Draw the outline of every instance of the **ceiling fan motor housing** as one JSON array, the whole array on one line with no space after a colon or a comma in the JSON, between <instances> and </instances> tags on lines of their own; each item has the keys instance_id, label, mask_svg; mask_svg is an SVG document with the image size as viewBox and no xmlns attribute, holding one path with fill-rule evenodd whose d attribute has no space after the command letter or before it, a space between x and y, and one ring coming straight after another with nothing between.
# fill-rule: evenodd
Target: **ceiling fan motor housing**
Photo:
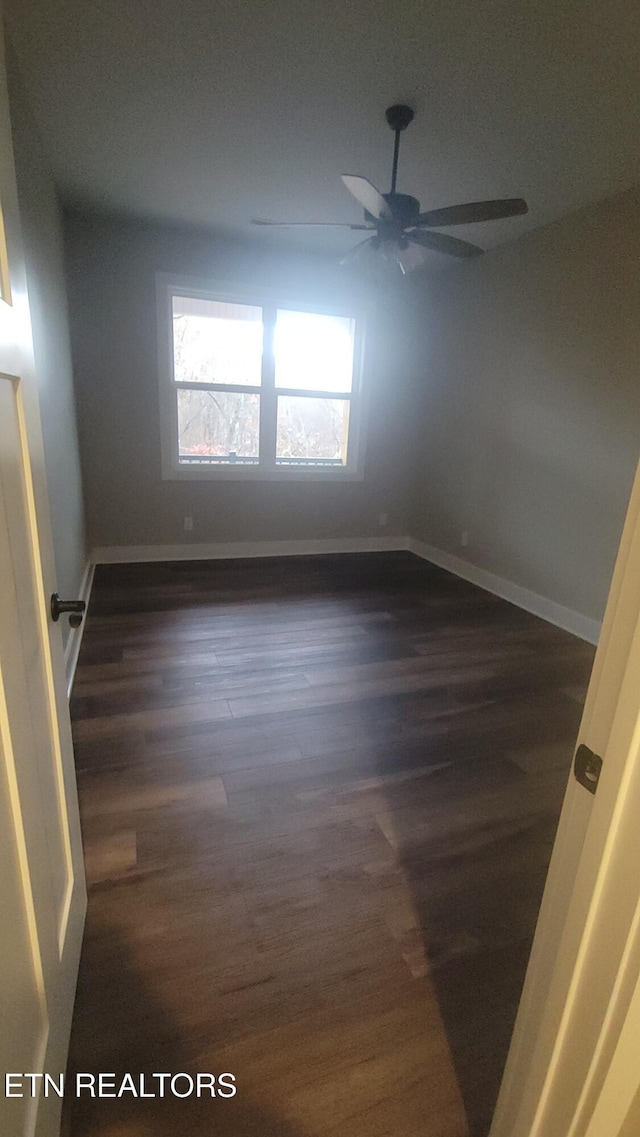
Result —
<instances>
[{"instance_id":1,"label":"ceiling fan motor housing","mask_svg":"<svg viewBox=\"0 0 640 1137\"><path fill-rule=\"evenodd\" d=\"M395 228L406 228L416 223L420 210L420 202L414 197L410 195L395 193L381 194L389 206L392 214L392 219L386 223ZM367 222L376 224L379 228L386 220L375 217L365 209L364 214Z\"/></svg>"}]
</instances>

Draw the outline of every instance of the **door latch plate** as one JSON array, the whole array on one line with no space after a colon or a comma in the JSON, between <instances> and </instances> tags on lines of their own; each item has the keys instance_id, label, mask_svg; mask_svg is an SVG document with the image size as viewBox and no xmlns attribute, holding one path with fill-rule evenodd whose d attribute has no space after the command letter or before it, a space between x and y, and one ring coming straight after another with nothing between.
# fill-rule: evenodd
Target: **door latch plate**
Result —
<instances>
[{"instance_id":1,"label":"door latch plate","mask_svg":"<svg viewBox=\"0 0 640 1137\"><path fill-rule=\"evenodd\" d=\"M586 745L581 744L576 751L574 762L574 774L577 781L592 794L596 793L602 766L602 758L597 755Z\"/></svg>"}]
</instances>

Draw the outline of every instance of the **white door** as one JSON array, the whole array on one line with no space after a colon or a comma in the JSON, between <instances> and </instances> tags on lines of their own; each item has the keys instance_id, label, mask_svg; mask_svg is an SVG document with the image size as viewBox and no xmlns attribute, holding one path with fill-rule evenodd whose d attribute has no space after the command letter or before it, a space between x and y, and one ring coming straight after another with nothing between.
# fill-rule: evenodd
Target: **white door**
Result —
<instances>
[{"instance_id":1,"label":"white door","mask_svg":"<svg viewBox=\"0 0 640 1137\"><path fill-rule=\"evenodd\" d=\"M60 1100L49 1084L47 1096L42 1091L42 1079L9 1083L15 1096L6 1096L5 1075L48 1073L56 1080L64 1073L86 901L62 647L58 625L51 625L47 599L56 590L24 268L13 163L3 45L0 40L0 1077L0 1132L3 1137L53 1137L59 1130Z\"/></svg>"},{"instance_id":2,"label":"white door","mask_svg":"<svg viewBox=\"0 0 640 1137\"><path fill-rule=\"evenodd\" d=\"M604 760L595 796L570 775L516 1025L490 1137L584 1137L617 1135L640 1084L640 1058L625 1064L623 1055L629 1054L630 1007L640 1007L637 991L640 978L640 733L640 466L632 493L576 746L583 743ZM610 1107L615 1098L618 1118Z\"/></svg>"}]
</instances>

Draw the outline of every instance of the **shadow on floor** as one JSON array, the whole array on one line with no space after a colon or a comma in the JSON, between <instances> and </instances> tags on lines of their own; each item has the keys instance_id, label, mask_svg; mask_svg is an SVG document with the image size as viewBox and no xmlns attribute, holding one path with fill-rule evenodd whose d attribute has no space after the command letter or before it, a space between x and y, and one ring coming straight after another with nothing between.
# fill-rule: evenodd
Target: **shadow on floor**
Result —
<instances>
[{"instance_id":1,"label":"shadow on floor","mask_svg":"<svg viewBox=\"0 0 640 1137\"><path fill-rule=\"evenodd\" d=\"M494 738L493 748L457 751L454 737L425 757L426 761L450 759L450 765L414 782L415 806L399 800L393 789L385 789L386 823L413 907L427 974L440 1011L466 1113L471 1137L485 1137L489 1132L523 984L569 770L573 739L579 725L581 706L554 692L528 695L532 713L516 735L505 730L502 742L490 709L485 731L479 726L479 736ZM546 768L527 767L526 755L544 754ZM441 816L447 817L446 827L438 825ZM431 823L421 822L419 813Z\"/></svg>"},{"instance_id":2,"label":"shadow on floor","mask_svg":"<svg viewBox=\"0 0 640 1137\"><path fill-rule=\"evenodd\" d=\"M401 1132L464 1136L461 1108L446 1129L438 1113L423 1117L438 1086L429 1037L449 1053L472 1136L487 1137L519 1000L581 707L563 688L585 682L592 662L584 645L479 590L403 554L364 560L319 558L286 565L119 566L97 578L95 637L89 622L81 657L120 682L139 667L148 688L78 693L75 712L87 729L77 754L100 785L93 797L105 812L84 831L137 826L138 888L126 878L92 891L68 1071L150 1074L159 1071L198 1073L199 1056L239 1041L244 1027L258 1037L246 1068L262 1070L263 1031L318 1021L325 1005L338 1021L323 1053L307 1050L309 1068L318 1081L314 1118L303 1102L301 1130L257 1102L259 1082L243 1093L240 1068L237 1097L229 1100L70 1100L71 1137L194 1137L201 1135L288 1137L346 1133L398 1137L378 1108L383 1077L395 1096ZM226 668L239 682L273 681L254 709L219 723L181 721L100 738L90 720L179 706L199 683L202 700ZM223 782L230 808L201 817L200 801L139 806L139 792L186 779L199 798L208 774ZM326 702L296 703L300 689L277 686L314 668L346 669L354 698L343 700L332 672ZM356 1119L345 1108L334 1128L321 1096L333 1092L334 1070L360 1080L364 1105ZM158 635L150 653L172 652L182 642L183 661L160 682L136 660L149 618ZM129 610L140 620L131 658L122 662L121 629ZM227 617L229 637L207 663L205 631ZM115 782L138 795L136 819L112 797ZM263 612L270 602L285 627L284 643L270 644L273 618ZM424 688L401 695L403 677L424 666ZM355 1033L375 1006L380 1010L370 1039ZM412 1009L389 1039L389 1015L406 1004ZM330 616L325 641L308 630L318 614ZM294 1088L286 1070L278 1100L290 1105ZM403 1045L406 1021L411 1023L414 1067ZM292 1031L286 1060L308 1043ZM217 943L217 988L206 971ZM436 1000L433 1035L421 1029ZM349 1033L339 1012L350 997ZM285 624L301 619L300 643ZM352 635L335 626L343 619L358 626ZM197 1014L200 991L209 1013ZM168 1008L180 1011L181 1031ZM153 923L167 920L169 936Z\"/></svg>"},{"instance_id":3,"label":"shadow on floor","mask_svg":"<svg viewBox=\"0 0 640 1137\"><path fill-rule=\"evenodd\" d=\"M206 1069L188 1051L168 1015L150 993L129 946L116 928L101 925L93 918L83 952L67 1073L62 1132L72 1137L207 1137L223 1130L225 1137L303 1137L302 1133L247 1098L238 1072ZM114 1074L116 1088L128 1072L137 1086L144 1074L146 1092L160 1092L152 1073L190 1074L196 1084L197 1073L213 1073L217 1076L221 1073L235 1073L237 1092L233 1098L211 1097L207 1091L180 1099L168 1093L164 1098L136 1098L128 1091L119 1098L91 1098L86 1091L75 1097L77 1072ZM185 1093L189 1083L182 1079L175 1087Z\"/></svg>"}]
</instances>

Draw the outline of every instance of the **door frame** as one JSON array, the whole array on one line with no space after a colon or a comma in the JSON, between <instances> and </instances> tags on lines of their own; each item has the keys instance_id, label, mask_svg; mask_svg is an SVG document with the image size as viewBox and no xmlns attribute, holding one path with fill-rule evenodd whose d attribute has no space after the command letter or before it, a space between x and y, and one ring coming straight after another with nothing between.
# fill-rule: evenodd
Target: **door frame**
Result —
<instances>
[{"instance_id":1,"label":"door frame","mask_svg":"<svg viewBox=\"0 0 640 1137\"><path fill-rule=\"evenodd\" d=\"M640 815L640 465L633 486L576 747L583 742L604 759L595 797L570 775L527 973L490 1137L617 1137L640 1087L640 1064L629 1045L640 1036L637 1017L640 1012L640 845L637 839L637 819ZM615 1112L604 1107L615 1099Z\"/></svg>"},{"instance_id":2,"label":"door frame","mask_svg":"<svg viewBox=\"0 0 640 1137\"><path fill-rule=\"evenodd\" d=\"M3 651L0 708L1 754L16 847L15 865L5 866L19 883L16 905L24 913L34 983L42 1010L41 1033L34 1048L35 1068L20 1073L49 1073L57 1078L65 1069L87 900L64 658L60 628L52 623L48 600L57 587L48 487L31 328L28 291L12 145L10 109L6 78L4 28L0 1L0 135L3 141L0 168L1 211L6 247L0 242L0 325L3 353L2 381L14 394L16 452L20 459L7 464L15 475L11 486L19 486L23 523L11 531L22 533L15 563L10 546L2 576L8 604L14 603L18 623L17 596L28 598L33 649L26 664L21 634L6 642L19 644L14 654ZM40 1079L34 1096L25 1097L21 1131L40 1137L52 1137L59 1132L61 1101L56 1094L44 1095ZM45 841L29 841L29 833L45 831L40 823L44 815L58 818L66 879L62 900L56 908L46 875L46 866L58 852ZM53 792L44 799L40 775L46 763L53 772ZM30 746L28 726L37 720L47 741ZM11 687L12 700L5 700L8 677L27 676L30 682ZM16 1000L24 999L24 990L15 982ZM12 1127L18 1113L6 1117ZM13 587L19 575L21 590Z\"/></svg>"}]
</instances>

